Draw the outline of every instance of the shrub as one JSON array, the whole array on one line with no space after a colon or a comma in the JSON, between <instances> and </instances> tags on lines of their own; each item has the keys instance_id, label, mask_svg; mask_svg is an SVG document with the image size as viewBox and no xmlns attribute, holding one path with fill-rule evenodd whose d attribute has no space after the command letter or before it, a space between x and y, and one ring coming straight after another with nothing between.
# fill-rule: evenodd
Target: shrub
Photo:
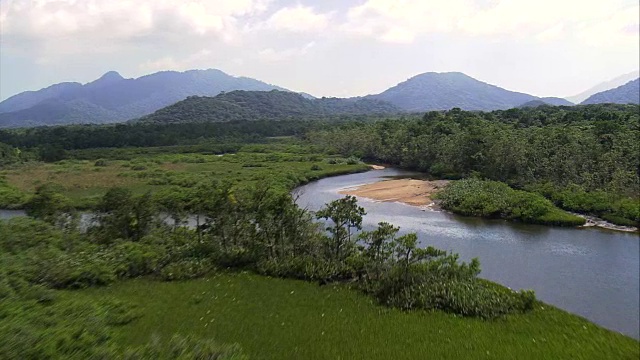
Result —
<instances>
[{"instance_id":1,"label":"shrub","mask_svg":"<svg viewBox=\"0 0 640 360\"><path fill-rule=\"evenodd\" d=\"M561 210L556 207L541 195L524 191L511 189L508 185L498 182L481 180L472 178L452 182L443 190L434 196L441 201L441 206L445 209L461 215L494 218L500 218L530 223L564 226L579 226L585 223L584 219Z\"/></svg>"},{"instance_id":2,"label":"shrub","mask_svg":"<svg viewBox=\"0 0 640 360\"><path fill-rule=\"evenodd\" d=\"M162 268L159 274L160 278L166 281L183 280L190 279L202 276L210 272L214 269L213 265L210 260L206 259L190 258L171 263Z\"/></svg>"}]
</instances>

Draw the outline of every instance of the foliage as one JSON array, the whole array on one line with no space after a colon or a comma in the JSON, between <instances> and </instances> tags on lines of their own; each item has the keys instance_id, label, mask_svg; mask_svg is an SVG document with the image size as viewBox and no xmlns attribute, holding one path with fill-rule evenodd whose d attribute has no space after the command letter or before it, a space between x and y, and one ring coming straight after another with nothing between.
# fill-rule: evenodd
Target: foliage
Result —
<instances>
[{"instance_id":1,"label":"foliage","mask_svg":"<svg viewBox=\"0 0 640 360\"><path fill-rule=\"evenodd\" d=\"M428 173L435 177L456 179L476 176L505 183L517 189L534 188L552 184L554 191L541 193L565 209L584 209L579 211L635 222L635 216L616 203L629 201L637 203L640 196L640 173L638 169L640 162L640 109L638 105L620 105L609 104L567 107L543 107L502 110L490 112L470 112L454 109L443 112L430 111L420 119L398 119L367 123L348 123L308 133L306 139L328 151L347 156L354 155L368 160L395 165ZM587 201L580 205L556 199L564 197L555 194L570 190L575 185L589 195L577 201L598 197L597 202L607 208L601 212Z\"/></svg>"},{"instance_id":2,"label":"foliage","mask_svg":"<svg viewBox=\"0 0 640 360\"><path fill-rule=\"evenodd\" d=\"M165 123L212 122L221 122L243 120L287 120L293 118L320 119L327 117L344 115L381 114L397 113L401 110L386 102L368 99L342 99L334 98L308 99L297 93L273 90L268 92L262 91L234 91L221 94L215 97L205 97L191 96L184 100L159 110L138 120L144 123Z\"/></svg>"},{"instance_id":3,"label":"foliage","mask_svg":"<svg viewBox=\"0 0 640 360\"><path fill-rule=\"evenodd\" d=\"M509 219L529 223L535 223L552 225L571 226L584 225L584 219L559 210L551 202L540 195L519 190L514 190L504 183L492 181L485 181L473 178L463 180L452 182L443 190L436 194L436 198L440 200L443 208L462 215Z\"/></svg>"}]
</instances>

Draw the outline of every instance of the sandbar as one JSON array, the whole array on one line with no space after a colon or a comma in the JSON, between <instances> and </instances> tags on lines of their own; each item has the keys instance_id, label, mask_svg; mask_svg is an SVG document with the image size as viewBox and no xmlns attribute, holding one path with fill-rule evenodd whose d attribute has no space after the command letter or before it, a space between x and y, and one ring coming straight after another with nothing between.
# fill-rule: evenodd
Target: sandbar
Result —
<instances>
[{"instance_id":1,"label":"sandbar","mask_svg":"<svg viewBox=\"0 0 640 360\"><path fill-rule=\"evenodd\" d=\"M412 179L397 179L393 180L387 180L369 184L339 190L339 194L356 196L384 202L399 202L415 206L423 206L432 204L431 195L446 186L448 182L447 180L439 180L431 181Z\"/></svg>"}]
</instances>

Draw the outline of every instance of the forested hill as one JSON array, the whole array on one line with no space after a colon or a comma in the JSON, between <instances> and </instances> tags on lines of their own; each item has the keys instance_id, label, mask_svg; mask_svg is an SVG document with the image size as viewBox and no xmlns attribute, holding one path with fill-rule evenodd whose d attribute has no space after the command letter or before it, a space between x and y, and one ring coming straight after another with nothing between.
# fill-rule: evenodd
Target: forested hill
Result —
<instances>
[{"instance_id":1,"label":"forested hill","mask_svg":"<svg viewBox=\"0 0 640 360\"><path fill-rule=\"evenodd\" d=\"M570 106L575 105L567 100L561 98L551 97L539 98L541 99L532 100L518 106L517 108L537 107L540 106Z\"/></svg>"},{"instance_id":2,"label":"forested hill","mask_svg":"<svg viewBox=\"0 0 640 360\"><path fill-rule=\"evenodd\" d=\"M593 95L586 99L582 104L614 103L621 104L640 104L640 79L636 79L616 88L604 91Z\"/></svg>"},{"instance_id":3,"label":"forested hill","mask_svg":"<svg viewBox=\"0 0 640 360\"><path fill-rule=\"evenodd\" d=\"M487 111L512 108L538 98L531 95L511 91L479 81L462 73L456 72L443 73L428 72L413 77L377 95L370 95L365 98L387 101L406 111L417 112L415 111L448 110L454 108L460 108L464 110L483 110Z\"/></svg>"},{"instance_id":4,"label":"forested hill","mask_svg":"<svg viewBox=\"0 0 640 360\"><path fill-rule=\"evenodd\" d=\"M390 104L382 101L369 99L349 99L331 98L309 99L295 93L273 90L268 92L254 91L235 91L221 94L215 97L191 97L134 121L135 122L164 124L173 123L206 122L224 122L238 120L268 120L309 119L349 115L390 114L398 113L402 110Z\"/></svg>"},{"instance_id":5,"label":"forested hill","mask_svg":"<svg viewBox=\"0 0 640 360\"><path fill-rule=\"evenodd\" d=\"M260 91L281 90L285 89L250 78L232 76L216 69L192 70L184 72L164 71L134 79L126 79L116 72L108 72L100 78L84 85L77 83L62 83L37 91L23 92L0 103L0 127L22 127L46 125L57 125L87 123L108 123L121 122L149 114L157 110L193 95L204 96L214 96L224 91L243 90Z\"/></svg>"}]
</instances>

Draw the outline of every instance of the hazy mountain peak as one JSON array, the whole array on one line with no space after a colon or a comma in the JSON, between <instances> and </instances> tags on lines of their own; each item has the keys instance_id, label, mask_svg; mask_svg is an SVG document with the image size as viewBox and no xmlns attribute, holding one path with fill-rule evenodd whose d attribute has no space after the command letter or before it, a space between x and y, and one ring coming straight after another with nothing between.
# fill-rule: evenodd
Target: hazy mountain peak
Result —
<instances>
[{"instance_id":1,"label":"hazy mountain peak","mask_svg":"<svg viewBox=\"0 0 640 360\"><path fill-rule=\"evenodd\" d=\"M589 89L583 92L573 96L566 97L566 99L574 103L580 103L584 101L591 96L597 93L612 89L624 85L629 82L640 77L640 70L636 70L631 72L624 74L610 80L600 83Z\"/></svg>"},{"instance_id":2,"label":"hazy mountain peak","mask_svg":"<svg viewBox=\"0 0 640 360\"><path fill-rule=\"evenodd\" d=\"M407 111L413 112L435 110L447 110L457 107L467 110L488 110L505 109L514 107L537 98L531 95L510 91L475 79L461 72L446 72L442 73L432 72L427 72L415 76L388 89L380 94L366 96L370 98L386 101Z\"/></svg>"},{"instance_id":3,"label":"hazy mountain peak","mask_svg":"<svg viewBox=\"0 0 640 360\"><path fill-rule=\"evenodd\" d=\"M614 103L621 104L627 104L631 103L636 104L640 104L640 77L635 79L615 88L607 90L594 94L581 103L582 104Z\"/></svg>"},{"instance_id":4,"label":"hazy mountain peak","mask_svg":"<svg viewBox=\"0 0 640 360\"><path fill-rule=\"evenodd\" d=\"M124 76L123 78L117 71L108 71L98 79L91 82L88 84L95 84L99 83L102 84L111 83L119 81L124 80Z\"/></svg>"}]
</instances>

